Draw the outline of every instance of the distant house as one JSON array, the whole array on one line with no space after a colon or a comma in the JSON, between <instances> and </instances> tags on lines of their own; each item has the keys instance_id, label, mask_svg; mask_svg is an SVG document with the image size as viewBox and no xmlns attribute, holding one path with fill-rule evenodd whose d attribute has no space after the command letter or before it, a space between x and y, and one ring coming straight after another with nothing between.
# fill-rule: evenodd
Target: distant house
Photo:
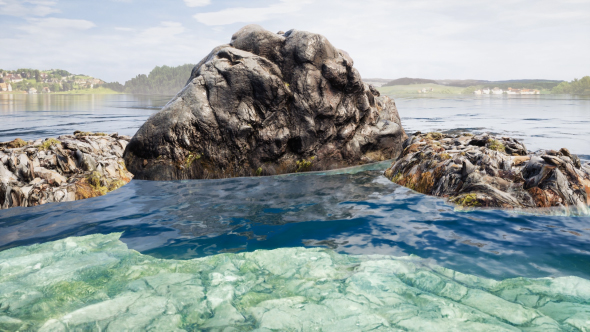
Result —
<instances>
[{"instance_id":1,"label":"distant house","mask_svg":"<svg viewBox=\"0 0 590 332\"><path fill-rule=\"evenodd\" d=\"M7 83L0 83L0 91L8 91L8 88Z\"/></svg>"},{"instance_id":2,"label":"distant house","mask_svg":"<svg viewBox=\"0 0 590 332\"><path fill-rule=\"evenodd\" d=\"M21 75L17 74L13 74L10 80L11 82L15 83L23 81L23 77L22 79Z\"/></svg>"},{"instance_id":3,"label":"distant house","mask_svg":"<svg viewBox=\"0 0 590 332\"><path fill-rule=\"evenodd\" d=\"M484 88L482 91L483 94L490 94L490 89L488 88Z\"/></svg>"},{"instance_id":4,"label":"distant house","mask_svg":"<svg viewBox=\"0 0 590 332\"><path fill-rule=\"evenodd\" d=\"M506 92L507 94L512 95L521 94L521 90L519 89L512 89L510 86Z\"/></svg>"},{"instance_id":5,"label":"distant house","mask_svg":"<svg viewBox=\"0 0 590 332\"><path fill-rule=\"evenodd\" d=\"M37 90L34 88L30 88L28 91L29 94L37 94Z\"/></svg>"},{"instance_id":6,"label":"distant house","mask_svg":"<svg viewBox=\"0 0 590 332\"><path fill-rule=\"evenodd\" d=\"M51 92L49 88L47 87L43 87L42 92L43 93L49 93Z\"/></svg>"},{"instance_id":7,"label":"distant house","mask_svg":"<svg viewBox=\"0 0 590 332\"><path fill-rule=\"evenodd\" d=\"M503 92L503 90L497 87L496 87L492 89L492 94L502 94Z\"/></svg>"},{"instance_id":8,"label":"distant house","mask_svg":"<svg viewBox=\"0 0 590 332\"><path fill-rule=\"evenodd\" d=\"M45 79L46 79L48 75L45 73L40 73L39 76L40 78Z\"/></svg>"},{"instance_id":9,"label":"distant house","mask_svg":"<svg viewBox=\"0 0 590 332\"><path fill-rule=\"evenodd\" d=\"M482 94L482 90L478 89L478 90L473 91L473 94L480 95Z\"/></svg>"},{"instance_id":10,"label":"distant house","mask_svg":"<svg viewBox=\"0 0 590 332\"><path fill-rule=\"evenodd\" d=\"M12 91L12 87L11 84L7 84L7 91L11 92Z\"/></svg>"}]
</instances>

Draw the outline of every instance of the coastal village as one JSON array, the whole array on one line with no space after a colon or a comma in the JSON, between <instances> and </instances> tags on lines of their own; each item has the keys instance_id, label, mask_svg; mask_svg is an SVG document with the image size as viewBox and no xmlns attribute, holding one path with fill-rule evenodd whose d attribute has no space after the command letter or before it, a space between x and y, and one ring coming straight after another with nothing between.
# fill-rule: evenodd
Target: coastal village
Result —
<instances>
[{"instance_id":1,"label":"coastal village","mask_svg":"<svg viewBox=\"0 0 590 332\"><path fill-rule=\"evenodd\" d=\"M53 70L43 71L27 69L26 70L6 71L0 69L0 91L5 92L22 91L23 93L34 94L47 93L83 89L92 89L106 83L99 79L83 75L75 75L63 70Z\"/></svg>"}]
</instances>

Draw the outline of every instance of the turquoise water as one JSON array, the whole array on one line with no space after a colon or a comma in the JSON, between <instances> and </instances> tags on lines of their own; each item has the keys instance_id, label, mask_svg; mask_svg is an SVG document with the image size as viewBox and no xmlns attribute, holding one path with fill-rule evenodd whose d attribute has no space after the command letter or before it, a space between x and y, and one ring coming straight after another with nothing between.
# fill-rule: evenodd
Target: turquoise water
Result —
<instances>
[{"instance_id":1,"label":"turquoise water","mask_svg":"<svg viewBox=\"0 0 590 332\"><path fill-rule=\"evenodd\" d=\"M365 260L401 260L405 266L421 257L418 271L435 271L439 278L444 268L470 275L471 280L519 278L574 277L590 279L590 217L537 215L495 210L459 212L442 200L418 194L388 181L381 173L389 162L339 171L270 177L160 182L135 181L105 196L80 201L0 211L0 301L13 301L19 293L2 293L2 289L26 291L29 286L14 284L14 279L2 279L10 264L7 257L18 251L24 256L18 259L27 262L18 273L37 273L34 254L21 246L45 243L45 262L60 262L51 255L52 241L83 235L121 233L122 244L147 256L136 258L163 269L194 258L216 261L224 257L232 261L256 257L258 249L266 249L275 260L287 253L295 257L322 250L344 269ZM588 100L549 96L533 96L526 98L498 98L400 99L396 101L407 132L436 130L491 131L521 138L529 149L567 147L589 160L590 140L587 129L590 122L590 104ZM133 134L145 119L158 110L169 98L125 95L101 96L0 96L0 141L18 137L29 139L70 133L77 129ZM472 305L465 306L458 297L452 306L477 311L476 322L495 324L498 320L506 328L541 330L539 322L554 324L542 317L548 317L562 330L582 328L590 316L579 312L589 300L578 294L574 299L562 294L563 288L540 294L538 288L525 290L519 284L520 299L506 295L500 288L484 288L485 292L532 310L536 318L514 321ZM41 318L56 317L62 325L67 314L89 305L112 300L124 295L132 279L114 280L108 291L86 281L80 271L71 274L65 285L53 285L60 280L47 281L47 292L37 291L48 301L64 298L63 292L89 292L99 297L75 302L58 314L47 311L38 299L23 307L30 311L35 304ZM244 329L263 326L261 317L252 313L259 302L241 305L251 284L239 283L231 298L220 302L233 314L235 309L243 319ZM293 309L309 310L322 301L301 293L281 294L281 287L274 284L265 292L279 298L297 297L279 305L290 305L289 317L294 317ZM449 315L445 306L419 307L418 302L407 300L402 304L424 322L437 322L435 317L461 317L465 312ZM373 324L375 320L367 321L365 329L375 325L385 330L398 329L421 330L415 325L403 325L383 313L385 303L381 294L379 306L360 312L385 318L386 323ZM444 300L439 290L423 288L432 281L413 281L412 276L396 294L407 294L406 287L430 297L422 304ZM330 275L329 279L312 281L317 285L326 281L327 294L349 296L335 281L353 277ZM569 310L549 307L541 310L548 302L573 302ZM214 318L216 306L208 305L199 324ZM118 244L105 247L101 257L109 257L114 249L129 252ZM280 282L304 282L310 276L292 275ZM189 330L185 311L178 310L181 322L176 325ZM259 266L250 272L257 278L264 278L266 268ZM387 267L384 273L394 280L400 271ZM59 273L69 263L62 263L45 272ZM372 281L379 270L363 270ZM75 258L87 263L93 260L83 253ZM546 279L566 284L578 279ZM478 286L461 281L462 287L483 289ZM548 314L550 310L568 312L554 317ZM24 322L34 318L13 314ZM4 318L0 304L0 329ZM292 271L302 268L293 261ZM289 271L287 258L282 268ZM382 289L396 289L393 283ZM69 284L77 280L84 284ZM315 327L327 327L318 322Z\"/></svg>"},{"instance_id":2,"label":"turquoise water","mask_svg":"<svg viewBox=\"0 0 590 332\"><path fill-rule=\"evenodd\" d=\"M468 275L434 265L415 256L345 255L317 248L283 248L236 254L220 254L192 260L161 260L129 250L116 234L81 237L77 237L0 252L0 329L52 331L384 331L586 331L590 326L590 281L575 277L536 279L517 278L498 281Z\"/></svg>"}]
</instances>

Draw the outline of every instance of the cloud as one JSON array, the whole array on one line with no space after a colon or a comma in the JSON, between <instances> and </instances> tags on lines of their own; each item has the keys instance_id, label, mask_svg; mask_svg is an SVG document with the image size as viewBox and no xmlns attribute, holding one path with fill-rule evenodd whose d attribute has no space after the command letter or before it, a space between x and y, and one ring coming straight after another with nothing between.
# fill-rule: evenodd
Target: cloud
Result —
<instances>
[{"instance_id":1,"label":"cloud","mask_svg":"<svg viewBox=\"0 0 590 332\"><path fill-rule=\"evenodd\" d=\"M166 40L169 40L175 36L181 34L186 30L180 22L163 21L158 26L149 28L139 33L138 37L138 41L145 44L156 44Z\"/></svg>"},{"instance_id":2,"label":"cloud","mask_svg":"<svg viewBox=\"0 0 590 332\"><path fill-rule=\"evenodd\" d=\"M193 15L199 22L209 26L226 25L241 22L256 22L265 21L275 17L275 15L283 14L287 14L299 11L305 5L312 2L309 0L280 0L280 3L276 3L266 7L253 8L237 7L224 9L216 12L200 13Z\"/></svg>"},{"instance_id":3,"label":"cloud","mask_svg":"<svg viewBox=\"0 0 590 332\"><path fill-rule=\"evenodd\" d=\"M212 2L209 0L184 0L184 3L189 7L197 7L206 6L210 4Z\"/></svg>"},{"instance_id":4,"label":"cloud","mask_svg":"<svg viewBox=\"0 0 590 332\"><path fill-rule=\"evenodd\" d=\"M54 13L58 13L60 11L53 7L56 5L56 1L34 0L0 0L0 16L3 15L21 17L43 17Z\"/></svg>"},{"instance_id":5,"label":"cloud","mask_svg":"<svg viewBox=\"0 0 590 332\"><path fill-rule=\"evenodd\" d=\"M57 18L49 17L51 18L31 18L27 20L29 24L24 26L16 27L19 29L28 33L37 35L46 36L53 33L71 32L79 30L87 30L96 26L93 22L85 20Z\"/></svg>"}]
</instances>

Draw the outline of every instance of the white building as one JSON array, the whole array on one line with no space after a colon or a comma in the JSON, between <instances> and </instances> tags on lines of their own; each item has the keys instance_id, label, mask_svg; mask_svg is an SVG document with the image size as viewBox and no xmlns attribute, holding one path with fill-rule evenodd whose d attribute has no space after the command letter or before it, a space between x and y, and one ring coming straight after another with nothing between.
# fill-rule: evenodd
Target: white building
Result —
<instances>
[{"instance_id":1,"label":"white building","mask_svg":"<svg viewBox=\"0 0 590 332\"><path fill-rule=\"evenodd\" d=\"M482 94L482 90L477 90L473 91L473 94L480 95Z\"/></svg>"},{"instance_id":2,"label":"white building","mask_svg":"<svg viewBox=\"0 0 590 332\"><path fill-rule=\"evenodd\" d=\"M482 91L482 93L487 95L490 94L490 89L486 87L486 89L485 87Z\"/></svg>"},{"instance_id":3,"label":"white building","mask_svg":"<svg viewBox=\"0 0 590 332\"><path fill-rule=\"evenodd\" d=\"M496 87L492 89L492 94L498 95L496 94L502 94L503 92L503 90L497 87Z\"/></svg>"}]
</instances>

